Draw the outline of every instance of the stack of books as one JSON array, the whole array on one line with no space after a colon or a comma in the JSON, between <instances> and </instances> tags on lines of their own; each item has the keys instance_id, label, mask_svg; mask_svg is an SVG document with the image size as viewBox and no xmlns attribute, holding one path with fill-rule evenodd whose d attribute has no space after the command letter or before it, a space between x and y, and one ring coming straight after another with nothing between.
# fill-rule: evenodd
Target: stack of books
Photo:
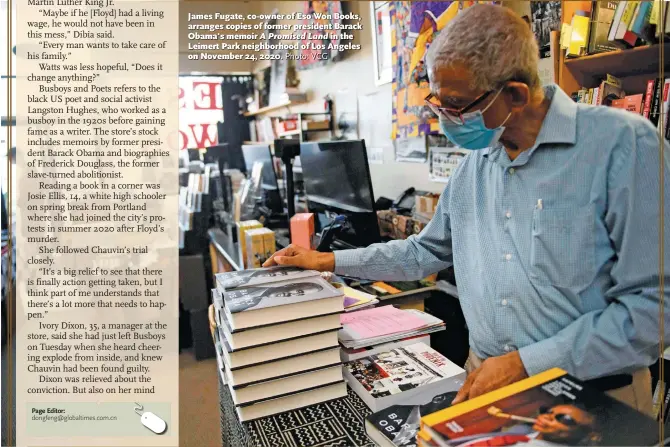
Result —
<instances>
[{"instance_id":1,"label":"stack of books","mask_svg":"<svg viewBox=\"0 0 670 447\"><path fill-rule=\"evenodd\" d=\"M463 385L466 375L465 370L423 343L415 343L408 346L397 348L368 357L346 363L343 374L351 387L373 412L377 412L396 404L421 404L432 399L438 394L458 390Z\"/></svg>"},{"instance_id":2,"label":"stack of books","mask_svg":"<svg viewBox=\"0 0 670 447\"><path fill-rule=\"evenodd\" d=\"M560 369L555 368L508 386L422 417L416 443L420 446L445 446L520 445L627 445L644 446L659 445L659 424L648 416L592 388ZM372 424L368 424L368 429L375 437L380 435Z\"/></svg>"},{"instance_id":3,"label":"stack of books","mask_svg":"<svg viewBox=\"0 0 670 447\"><path fill-rule=\"evenodd\" d=\"M433 316L421 311L413 309L403 310L388 305L345 314L341 316L342 328L339 334L339 341L342 346L341 357L344 362L355 360L384 352L394 348L402 347L421 342L430 346L430 334L446 329L443 321Z\"/></svg>"},{"instance_id":4,"label":"stack of books","mask_svg":"<svg viewBox=\"0 0 670 447\"><path fill-rule=\"evenodd\" d=\"M341 327L340 320L344 299L342 293L321 277L319 272L303 270L292 267L273 267L216 274L217 288L212 290L217 328L217 346L222 380L229 387L240 421L247 421L347 396L346 384L343 380L337 333Z\"/></svg>"}]
</instances>

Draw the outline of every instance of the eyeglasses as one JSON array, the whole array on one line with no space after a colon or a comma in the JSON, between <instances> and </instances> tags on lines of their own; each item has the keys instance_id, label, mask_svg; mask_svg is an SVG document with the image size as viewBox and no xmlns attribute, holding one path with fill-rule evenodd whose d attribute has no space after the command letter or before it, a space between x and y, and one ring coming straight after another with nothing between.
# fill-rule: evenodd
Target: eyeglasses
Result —
<instances>
[{"instance_id":1,"label":"eyeglasses","mask_svg":"<svg viewBox=\"0 0 670 447\"><path fill-rule=\"evenodd\" d=\"M553 412L551 408L547 407L542 407L538 410L540 414L545 414L553 416L557 421L567 426L575 426L579 425L570 415L563 413L557 413Z\"/></svg>"},{"instance_id":2,"label":"eyeglasses","mask_svg":"<svg viewBox=\"0 0 670 447\"><path fill-rule=\"evenodd\" d=\"M438 99L431 93L424 98L425 104L429 109L439 117L441 116L456 124L464 124L463 114L467 112L477 105L484 101L488 96L496 90L490 90L480 95L473 101L464 107L459 109L442 107Z\"/></svg>"}]
</instances>

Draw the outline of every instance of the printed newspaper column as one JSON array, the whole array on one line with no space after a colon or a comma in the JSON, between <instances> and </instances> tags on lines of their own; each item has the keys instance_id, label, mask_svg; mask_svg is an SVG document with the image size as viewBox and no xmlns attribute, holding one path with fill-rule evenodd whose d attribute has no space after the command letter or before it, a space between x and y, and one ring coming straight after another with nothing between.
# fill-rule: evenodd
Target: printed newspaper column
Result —
<instances>
[{"instance_id":1,"label":"printed newspaper column","mask_svg":"<svg viewBox=\"0 0 670 447\"><path fill-rule=\"evenodd\" d=\"M17 445L66 446L178 446L178 157L175 131L178 127L178 1L70 0L33 0L17 2L18 115L17 318L16 349Z\"/></svg>"}]
</instances>

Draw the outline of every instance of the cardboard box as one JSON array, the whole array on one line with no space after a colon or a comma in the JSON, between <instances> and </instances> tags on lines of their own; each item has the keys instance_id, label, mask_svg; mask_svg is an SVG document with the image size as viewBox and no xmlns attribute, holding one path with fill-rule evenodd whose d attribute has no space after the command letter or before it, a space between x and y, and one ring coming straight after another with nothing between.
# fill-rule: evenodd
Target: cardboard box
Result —
<instances>
[{"instance_id":1,"label":"cardboard box","mask_svg":"<svg viewBox=\"0 0 670 447\"><path fill-rule=\"evenodd\" d=\"M240 246L242 257L242 261L246 263L247 258L246 241L246 231L258 228L262 228L262 224L256 220L251 220L247 221L237 222L237 239Z\"/></svg>"},{"instance_id":2,"label":"cardboard box","mask_svg":"<svg viewBox=\"0 0 670 447\"><path fill-rule=\"evenodd\" d=\"M416 198L416 212L417 212L423 215L427 215L431 216L434 215L439 199L439 195L431 194L432 195L418 196Z\"/></svg>"},{"instance_id":3,"label":"cardboard box","mask_svg":"<svg viewBox=\"0 0 670 447\"><path fill-rule=\"evenodd\" d=\"M293 216L290 221L291 239L291 243L298 246L308 249L315 249L315 244L314 213L298 213Z\"/></svg>"},{"instance_id":4,"label":"cardboard box","mask_svg":"<svg viewBox=\"0 0 670 447\"><path fill-rule=\"evenodd\" d=\"M247 268L260 268L265 261L275 252L275 235L272 230L265 228L259 228L247 230L245 234L246 240L246 249L247 253L246 264Z\"/></svg>"}]
</instances>

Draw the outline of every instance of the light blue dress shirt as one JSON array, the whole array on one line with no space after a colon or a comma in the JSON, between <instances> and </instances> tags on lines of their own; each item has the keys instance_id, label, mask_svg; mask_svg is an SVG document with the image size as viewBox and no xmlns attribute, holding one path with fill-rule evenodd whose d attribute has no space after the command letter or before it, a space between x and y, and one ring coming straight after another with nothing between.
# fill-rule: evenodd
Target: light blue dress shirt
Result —
<instances>
[{"instance_id":1,"label":"light blue dress shirt","mask_svg":"<svg viewBox=\"0 0 670 447\"><path fill-rule=\"evenodd\" d=\"M574 103L559 87L551 86L544 90L552 102L534 146L511 161L503 147L474 151L462 161L442 194L434 217L419 236L360 249L335 252L335 271L339 274L382 280L415 280L454 265L461 306L470 332L470 347L479 358L488 358L517 350L530 376L556 366L583 380L631 371L654 364L659 355L660 324L659 253L660 170L663 165L666 245L670 238L670 149L666 142L663 162L659 158L659 134L649 120L623 110ZM664 254L665 340L670 340L670 249Z\"/></svg>"}]
</instances>

